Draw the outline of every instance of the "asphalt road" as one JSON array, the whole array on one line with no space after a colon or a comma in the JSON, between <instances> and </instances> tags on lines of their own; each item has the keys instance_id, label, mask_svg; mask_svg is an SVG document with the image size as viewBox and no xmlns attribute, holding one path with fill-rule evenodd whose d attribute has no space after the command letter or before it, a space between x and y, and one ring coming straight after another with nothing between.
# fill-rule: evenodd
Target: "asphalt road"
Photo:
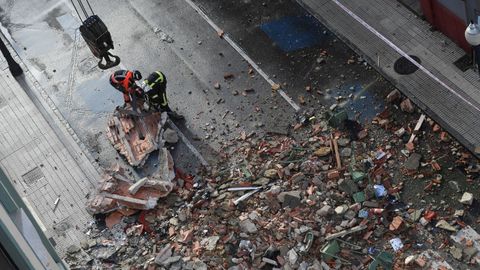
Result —
<instances>
[{"instance_id":1,"label":"asphalt road","mask_svg":"<svg viewBox=\"0 0 480 270\"><path fill-rule=\"evenodd\" d=\"M227 43L183 0L155 2L151 1L118 1L112 11L109 0L94 2L93 8L109 27L116 47L114 52L122 58L121 67L141 70L145 75L155 70L162 70L168 78L168 88L171 107L186 116L186 122L177 124L185 135L207 160L214 163L220 150L225 149L223 143L229 139L238 137L242 131L262 133L266 130L279 129L286 130L293 120L294 111L281 97L271 92L269 84L254 72L249 74L249 64ZM26 1L4 1L1 6L5 7L2 16L2 22L13 39L16 48L55 103L56 108L60 111L101 165L106 166L121 160L104 136L107 119L114 108L122 103L121 95L107 84L110 71L102 71L95 67L96 62L76 30L79 24L71 7L68 2L40 1L33 3ZM184 170L193 171L199 163L184 143L176 144L174 153L177 165ZM174 42L164 41L163 34L170 36ZM224 80L224 74L233 74L233 79ZM221 85L220 89L213 88L216 81ZM245 89L254 89L243 96Z\"/></svg>"},{"instance_id":2,"label":"asphalt road","mask_svg":"<svg viewBox=\"0 0 480 270\"><path fill-rule=\"evenodd\" d=\"M349 113L352 118L358 115L358 119L363 122L368 120L383 109L383 98L393 87L376 72L364 63L362 59L312 16L294 0L238 1L206 0L194 0L196 4L243 48L247 54L255 60L267 74L275 77L277 81L282 83L286 93L299 103L302 96L305 101L303 108L310 108L319 109L320 106L333 104L339 96L348 96L352 93L354 98L340 103ZM351 64L346 63L349 59L353 59L355 63ZM306 87L310 87L311 91L306 91Z\"/></svg>"},{"instance_id":3,"label":"asphalt road","mask_svg":"<svg viewBox=\"0 0 480 270\"><path fill-rule=\"evenodd\" d=\"M294 1L242 1L198 0L192 3L202 9L208 18L201 17L186 0L162 1L143 0L135 1L116 1L114 9L108 0L92 2L94 11L105 21L112 35L115 45L114 53L122 57L121 68L137 69L146 74L159 69L167 75L170 106L186 116L186 121L177 124L188 140L211 163L218 162L221 151L228 151L228 141L236 138L242 133L287 132L295 121L295 110L277 93L272 93L270 84L225 40L221 38L207 20L217 25L251 58L268 77L281 84L286 93L302 108L316 111L335 102L339 98L351 96L341 103L352 117L365 121L382 109L381 101L391 86L324 27ZM106 121L114 108L122 103L121 95L108 85L108 75L114 70L102 71L96 67L96 60L86 46L77 29L80 23L70 3L66 1L16 1L2 0L1 22L13 39L15 47L65 118L100 164L105 167L122 160L105 138ZM180 143L172 147L177 166L189 172L194 172L199 163L186 143ZM224 79L225 74L233 74L233 79ZM353 59L355 64L347 64L347 59ZM220 83L220 89L213 88L216 83Z\"/></svg>"}]
</instances>

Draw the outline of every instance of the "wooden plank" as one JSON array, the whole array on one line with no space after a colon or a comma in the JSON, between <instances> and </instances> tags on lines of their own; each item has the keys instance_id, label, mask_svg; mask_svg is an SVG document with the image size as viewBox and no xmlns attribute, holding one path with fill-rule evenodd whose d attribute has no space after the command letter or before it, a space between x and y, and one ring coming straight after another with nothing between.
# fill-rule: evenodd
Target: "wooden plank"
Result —
<instances>
[{"instance_id":1,"label":"wooden plank","mask_svg":"<svg viewBox=\"0 0 480 270\"><path fill-rule=\"evenodd\" d=\"M412 143L415 138L417 133L421 127L426 117L425 114L421 114L421 116L420 116L409 140L408 143Z\"/></svg>"}]
</instances>

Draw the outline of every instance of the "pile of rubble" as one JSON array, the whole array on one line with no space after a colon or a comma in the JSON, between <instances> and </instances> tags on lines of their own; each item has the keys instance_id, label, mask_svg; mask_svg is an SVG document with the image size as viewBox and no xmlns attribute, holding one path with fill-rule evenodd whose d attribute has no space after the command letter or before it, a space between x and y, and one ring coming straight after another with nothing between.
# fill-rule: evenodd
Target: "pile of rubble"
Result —
<instances>
[{"instance_id":1,"label":"pile of rubble","mask_svg":"<svg viewBox=\"0 0 480 270\"><path fill-rule=\"evenodd\" d=\"M386 99L391 104L370 123L364 126L353 120L348 120L345 111L336 111L316 116L314 122L305 121L295 127L297 140L287 136L271 136L257 137L243 134L221 155L224 159L222 164L193 176L177 172L172 192L152 209L131 212L128 204L118 201L117 210L97 219L86 233L91 238L80 247L73 247L66 259L73 269L81 267L135 269L362 269L459 269L459 265L468 264L479 268L480 237L474 230L478 216L472 208L477 202L468 184L478 180L480 168L476 159L455 142L434 122L423 115L417 116L411 102L393 91ZM440 191L449 193L449 202L432 200ZM455 172L457 178L448 180Z\"/></svg>"},{"instance_id":2,"label":"pile of rubble","mask_svg":"<svg viewBox=\"0 0 480 270\"><path fill-rule=\"evenodd\" d=\"M160 167L156 174L142 178L135 182L132 176L126 173L126 170L117 164L115 167L106 171L99 185L98 193L93 199L88 202L87 211L92 215L109 213L115 211L126 211L127 213L132 210L147 210L155 208L159 199L166 196L173 190L175 174L173 166L173 160L170 154L166 148L160 149L159 161Z\"/></svg>"}]
</instances>

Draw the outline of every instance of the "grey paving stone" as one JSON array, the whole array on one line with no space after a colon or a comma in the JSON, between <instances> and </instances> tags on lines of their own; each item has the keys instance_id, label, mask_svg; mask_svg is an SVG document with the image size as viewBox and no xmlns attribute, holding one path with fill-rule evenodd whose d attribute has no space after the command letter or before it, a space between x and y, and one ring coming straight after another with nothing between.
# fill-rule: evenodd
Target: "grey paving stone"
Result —
<instances>
[{"instance_id":1,"label":"grey paving stone","mask_svg":"<svg viewBox=\"0 0 480 270\"><path fill-rule=\"evenodd\" d=\"M93 184L100 178L95 168L84 155L78 155L82 150L68 131L61 125L61 121L49 105L48 101L42 99L40 86L24 65L20 63L25 72L25 80L40 103L41 111L16 81L6 72L0 72L0 87L2 87L0 98L6 102L0 115L0 166L12 181L17 190L27 201L36 213L47 230L47 237L53 237L57 244L56 248L61 255L65 252L67 246L84 238L82 230L91 218L85 210L85 193L93 189ZM30 170L37 167L44 177L27 185L22 176ZM67 229L59 233L53 228L59 223L68 224ZM60 194L60 202L54 212L53 204ZM41 110L50 116L48 122L44 117ZM53 118L55 123L50 122ZM14 54L14 58L19 59Z\"/></svg>"}]
</instances>

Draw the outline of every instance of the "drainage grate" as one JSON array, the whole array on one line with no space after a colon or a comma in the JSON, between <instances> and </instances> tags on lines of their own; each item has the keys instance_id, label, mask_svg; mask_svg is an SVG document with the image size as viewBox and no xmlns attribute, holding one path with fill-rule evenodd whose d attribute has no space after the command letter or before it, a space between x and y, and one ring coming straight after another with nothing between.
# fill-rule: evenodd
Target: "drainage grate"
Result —
<instances>
[{"instance_id":1,"label":"drainage grate","mask_svg":"<svg viewBox=\"0 0 480 270\"><path fill-rule=\"evenodd\" d=\"M40 179L44 178L44 174L43 173L39 167L36 167L34 168L23 175L22 176L24 182L29 186L34 184L40 180Z\"/></svg>"},{"instance_id":2,"label":"drainage grate","mask_svg":"<svg viewBox=\"0 0 480 270\"><path fill-rule=\"evenodd\" d=\"M465 54L465 55L461 57L454 62L454 65L458 68L463 72L464 72L473 67L473 65L472 56L470 55Z\"/></svg>"},{"instance_id":3,"label":"drainage grate","mask_svg":"<svg viewBox=\"0 0 480 270\"><path fill-rule=\"evenodd\" d=\"M405 75L411 74L418 70L418 67L403 56L401 57L395 61L394 65L394 69L398 74ZM412 55L409 55L411 58L420 64L421 63L420 59L416 56Z\"/></svg>"}]
</instances>

